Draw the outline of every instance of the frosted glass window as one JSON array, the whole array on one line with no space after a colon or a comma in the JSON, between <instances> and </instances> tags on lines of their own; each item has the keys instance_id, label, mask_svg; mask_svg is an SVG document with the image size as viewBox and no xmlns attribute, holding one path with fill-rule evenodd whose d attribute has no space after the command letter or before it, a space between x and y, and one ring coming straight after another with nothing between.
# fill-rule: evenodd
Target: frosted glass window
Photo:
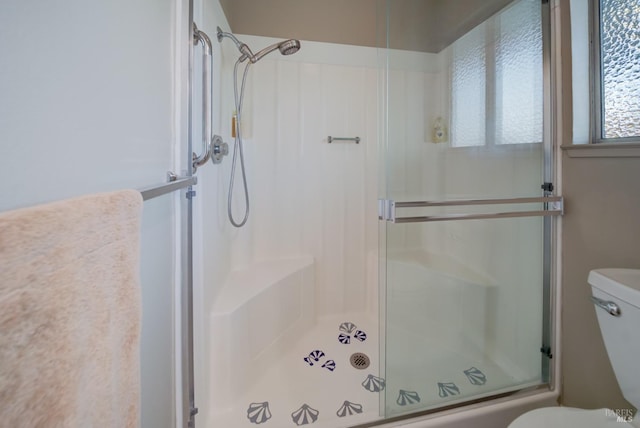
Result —
<instances>
[{"instance_id":1,"label":"frosted glass window","mask_svg":"<svg viewBox=\"0 0 640 428\"><path fill-rule=\"evenodd\" d=\"M636 137L640 137L640 0L600 0L600 47L602 131L601 138L608 139Z\"/></svg>"},{"instance_id":2,"label":"frosted glass window","mask_svg":"<svg viewBox=\"0 0 640 428\"><path fill-rule=\"evenodd\" d=\"M452 47L452 113L451 136L453 146L458 147L479 146L485 144L486 102L486 52L485 45L486 25L483 23L456 41Z\"/></svg>"},{"instance_id":3,"label":"frosted glass window","mask_svg":"<svg viewBox=\"0 0 640 428\"><path fill-rule=\"evenodd\" d=\"M539 0L519 0L476 27L451 45L451 141L453 147L538 143L542 142L543 124L543 86L541 6Z\"/></svg>"},{"instance_id":4,"label":"frosted glass window","mask_svg":"<svg viewBox=\"0 0 640 428\"><path fill-rule=\"evenodd\" d=\"M539 1L526 0L518 2L500 14L497 28L496 61L496 144L511 144L538 143L542 141L543 123L543 80L541 10Z\"/></svg>"}]
</instances>

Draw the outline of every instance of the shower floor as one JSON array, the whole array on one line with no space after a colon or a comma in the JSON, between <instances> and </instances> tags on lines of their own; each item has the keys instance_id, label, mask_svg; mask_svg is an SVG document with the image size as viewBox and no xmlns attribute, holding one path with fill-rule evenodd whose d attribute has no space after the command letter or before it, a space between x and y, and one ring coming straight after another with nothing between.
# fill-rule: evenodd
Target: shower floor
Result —
<instances>
[{"instance_id":1,"label":"shower floor","mask_svg":"<svg viewBox=\"0 0 640 428\"><path fill-rule=\"evenodd\" d=\"M293 427L313 423L313 427L336 428L350 426L379 418L379 394L365 389L361 384L369 375L378 376L379 370L378 326L376 321L361 314L322 317L312 329L295 341L288 352L260 378L231 411L214 416L212 426L231 428L264 426L276 428ZM363 370L355 369L349 362L350 356L356 352L365 353L370 359L369 367ZM344 417L340 417L336 414L346 401L353 403L351 414L346 408ZM256 403L253 412L247 412L252 403ZM356 327L344 325L342 332L339 327L347 322ZM264 403L268 403L268 412L264 410ZM355 413L354 409L360 410L361 405L361 413ZM253 417L255 422L250 421L249 416ZM341 334L343 343L338 341ZM352 332L346 331L352 327Z\"/></svg>"},{"instance_id":2,"label":"shower floor","mask_svg":"<svg viewBox=\"0 0 640 428\"><path fill-rule=\"evenodd\" d=\"M513 388L514 382L523 385L489 359L476 352L453 352L431 344L417 344L411 335L395 334L393 345L412 350L404 360L397 359L387 367L389 383L380 378L378 331L377 321L363 314L322 317L313 328L293 342L288 352L262 375L238 402L234 408L222 414L213 415L213 427L237 428L263 426L277 428L293 427L311 424L318 428L342 428L380 419L380 409L384 404L386 395L386 415L395 415L452 403L470 395L475 397ZM364 353L370 358L370 365L365 369L355 369L349 359L355 353ZM406 367L424 367L424 370L406 374Z\"/></svg>"}]
</instances>

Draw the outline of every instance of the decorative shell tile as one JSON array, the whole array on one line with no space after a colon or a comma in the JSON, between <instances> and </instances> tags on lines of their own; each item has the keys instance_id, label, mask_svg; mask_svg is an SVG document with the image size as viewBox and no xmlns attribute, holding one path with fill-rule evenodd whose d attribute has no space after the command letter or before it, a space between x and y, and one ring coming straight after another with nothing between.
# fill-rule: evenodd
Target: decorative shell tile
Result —
<instances>
[{"instance_id":1,"label":"decorative shell tile","mask_svg":"<svg viewBox=\"0 0 640 428\"><path fill-rule=\"evenodd\" d=\"M339 330L345 333L350 334L358 327L353 323L349 322L344 322L339 326Z\"/></svg>"},{"instance_id":2,"label":"decorative shell tile","mask_svg":"<svg viewBox=\"0 0 640 428\"><path fill-rule=\"evenodd\" d=\"M247 413L247 417L251 423L260 424L268 421L272 416L270 411L268 402L263 402L261 403L251 403L248 408Z\"/></svg>"},{"instance_id":3,"label":"decorative shell tile","mask_svg":"<svg viewBox=\"0 0 640 428\"><path fill-rule=\"evenodd\" d=\"M308 404L303 404L302 406L291 414L292 419L294 423L298 426L305 425L313 423L317 420L319 415L319 411L312 408Z\"/></svg>"},{"instance_id":4,"label":"decorative shell tile","mask_svg":"<svg viewBox=\"0 0 640 428\"><path fill-rule=\"evenodd\" d=\"M339 327L340 333L338 337L339 342L343 344L351 344L351 334L356 339L361 342L365 341L368 338L365 332L361 330L357 330L357 326L351 322L343 322Z\"/></svg>"},{"instance_id":5,"label":"decorative shell tile","mask_svg":"<svg viewBox=\"0 0 640 428\"><path fill-rule=\"evenodd\" d=\"M369 374L366 379L362 382L362 386L367 390L371 392L379 392L385 389L386 383L384 379L373 375Z\"/></svg>"},{"instance_id":6,"label":"decorative shell tile","mask_svg":"<svg viewBox=\"0 0 640 428\"><path fill-rule=\"evenodd\" d=\"M322 366L322 368L325 368L332 372L335 370L336 366L336 364L334 360L327 360Z\"/></svg>"},{"instance_id":7,"label":"decorative shell tile","mask_svg":"<svg viewBox=\"0 0 640 428\"><path fill-rule=\"evenodd\" d=\"M420 402L420 397L418 393L413 391L406 391L401 389L397 398L396 402L399 406L403 406L418 403Z\"/></svg>"},{"instance_id":8,"label":"decorative shell tile","mask_svg":"<svg viewBox=\"0 0 640 428\"><path fill-rule=\"evenodd\" d=\"M344 401L343 405L340 407L336 413L337 416L340 417L350 416L355 414L359 414L363 412L363 406L359 404L353 403L348 401Z\"/></svg>"},{"instance_id":9,"label":"decorative shell tile","mask_svg":"<svg viewBox=\"0 0 640 428\"><path fill-rule=\"evenodd\" d=\"M439 395L441 398L445 398L449 396L458 395L459 395L460 392L458 387L453 383L442 383L438 382Z\"/></svg>"},{"instance_id":10,"label":"decorative shell tile","mask_svg":"<svg viewBox=\"0 0 640 428\"><path fill-rule=\"evenodd\" d=\"M314 362L318 362L321 358L325 356L324 352L320 350L314 350L307 356L303 358L304 361L311 366L313 366Z\"/></svg>"},{"instance_id":11,"label":"decorative shell tile","mask_svg":"<svg viewBox=\"0 0 640 428\"><path fill-rule=\"evenodd\" d=\"M323 351L319 350L313 350L309 355L310 358L317 362L323 357L325 356L325 353Z\"/></svg>"},{"instance_id":12,"label":"decorative shell tile","mask_svg":"<svg viewBox=\"0 0 640 428\"><path fill-rule=\"evenodd\" d=\"M343 344L350 344L350 336L345 334L341 333L338 337L339 342Z\"/></svg>"},{"instance_id":13,"label":"decorative shell tile","mask_svg":"<svg viewBox=\"0 0 640 428\"><path fill-rule=\"evenodd\" d=\"M467 377L470 383L474 385L483 385L486 383L487 379L483 372L478 369L475 367L471 367L470 369L462 371L464 372L464 373Z\"/></svg>"},{"instance_id":14,"label":"decorative shell tile","mask_svg":"<svg viewBox=\"0 0 640 428\"><path fill-rule=\"evenodd\" d=\"M354 338L362 342L366 340L367 336L365 332L361 330L357 330L354 335Z\"/></svg>"}]
</instances>

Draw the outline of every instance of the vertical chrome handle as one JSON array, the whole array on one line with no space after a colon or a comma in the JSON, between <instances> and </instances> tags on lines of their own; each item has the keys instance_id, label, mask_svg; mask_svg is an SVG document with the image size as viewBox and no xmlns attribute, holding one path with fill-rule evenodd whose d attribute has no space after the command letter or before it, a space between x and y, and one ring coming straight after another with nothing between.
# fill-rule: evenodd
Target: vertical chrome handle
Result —
<instances>
[{"instance_id":1,"label":"vertical chrome handle","mask_svg":"<svg viewBox=\"0 0 640 428\"><path fill-rule=\"evenodd\" d=\"M212 44L210 38L196 27L195 23L193 23L194 31L193 37L194 46L200 42L203 46L203 58L202 65L203 69L202 80L202 88L203 92L202 101L202 153L198 156L195 152L192 154L193 168L194 173L200 165L201 166L207 162L211 156L212 120L212 49Z\"/></svg>"},{"instance_id":2,"label":"vertical chrome handle","mask_svg":"<svg viewBox=\"0 0 640 428\"><path fill-rule=\"evenodd\" d=\"M591 298L592 302L597 306L605 310L610 314L617 317L621 315L621 311L619 307L615 302L611 301L606 301L602 299L598 298L592 295Z\"/></svg>"}]
</instances>

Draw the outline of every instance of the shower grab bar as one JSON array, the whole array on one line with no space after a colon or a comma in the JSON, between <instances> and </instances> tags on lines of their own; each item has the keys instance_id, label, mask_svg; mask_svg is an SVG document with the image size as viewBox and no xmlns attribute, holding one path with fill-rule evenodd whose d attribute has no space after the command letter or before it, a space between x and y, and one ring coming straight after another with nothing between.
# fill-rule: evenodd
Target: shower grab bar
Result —
<instances>
[{"instance_id":1,"label":"shower grab bar","mask_svg":"<svg viewBox=\"0 0 640 428\"><path fill-rule=\"evenodd\" d=\"M388 221L394 223L405 223L428 222L458 220L471 220L505 218L531 217L540 216L559 216L564 214L563 198L559 196L549 196L547 197L517 198L505 199L483 199L440 201L428 201L396 202L392 200L379 200L379 219ZM451 214L427 216L399 217L396 214L396 208L430 207L486 205L525 204L527 203L541 203L550 204L550 209L527 211L514 211L474 214Z\"/></svg>"},{"instance_id":2,"label":"shower grab bar","mask_svg":"<svg viewBox=\"0 0 640 428\"><path fill-rule=\"evenodd\" d=\"M139 190L142 196L144 201L152 199L172 192L178 190L197 184L197 177L193 176L187 177L179 177L170 171L167 175L167 182L162 184L146 187Z\"/></svg>"},{"instance_id":3,"label":"shower grab bar","mask_svg":"<svg viewBox=\"0 0 640 428\"><path fill-rule=\"evenodd\" d=\"M200 42L203 47L202 66L203 70L202 77L202 89L203 93L202 100L202 153L198 156L195 152L192 154L193 170L195 172L197 168L205 164L211 156L212 149L210 140L212 136L212 90L211 86L212 76L212 44L210 38L203 32L198 29L195 23L193 23L194 32L193 35L193 42L195 46Z\"/></svg>"},{"instance_id":4,"label":"shower grab bar","mask_svg":"<svg viewBox=\"0 0 640 428\"><path fill-rule=\"evenodd\" d=\"M359 136L353 137L336 137L328 136L327 140L330 145L333 141L353 141L357 144L359 144L361 140Z\"/></svg>"}]
</instances>

